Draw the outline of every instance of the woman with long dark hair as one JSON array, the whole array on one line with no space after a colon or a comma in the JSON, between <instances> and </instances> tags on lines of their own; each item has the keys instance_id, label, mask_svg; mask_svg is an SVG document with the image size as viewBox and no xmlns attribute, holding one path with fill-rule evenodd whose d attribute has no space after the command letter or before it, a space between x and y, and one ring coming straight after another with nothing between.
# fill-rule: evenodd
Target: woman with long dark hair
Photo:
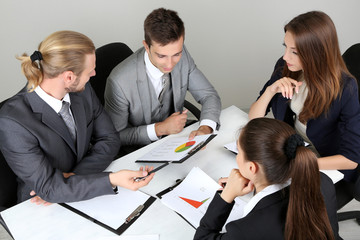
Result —
<instances>
[{"instance_id":1,"label":"woman with long dark hair","mask_svg":"<svg viewBox=\"0 0 360 240\"><path fill-rule=\"evenodd\" d=\"M236 159L239 169L233 169L228 178L224 178L220 181L226 184L221 194L216 193L200 223L195 235L194 239L308 239L334 239L333 231L330 225L323 198L320 191L320 174L316 156L312 151L305 147L303 139L287 124L279 120L267 118L257 118L252 120L243 128L237 144L238 152ZM254 195L245 207L243 217L226 225L226 233L220 233L233 207L235 198L246 194L253 191Z\"/></svg>"},{"instance_id":2,"label":"woman with long dark hair","mask_svg":"<svg viewBox=\"0 0 360 240\"><path fill-rule=\"evenodd\" d=\"M295 128L296 132L304 138L306 142L310 143L310 148L317 154L319 169L337 169L344 173L344 179L348 181L354 181L357 176L355 169L360 161L360 110L357 81L348 71L341 56L335 25L327 14L317 11L312 11L300 15L291 20L284 28L285 34L284 40L285 52L282 58L278 60L271 78L264 86L257 100L251 107L249 114L249 119L265 116L271 109L275 118L286 122Z\"/></svg>"}]
</instances>

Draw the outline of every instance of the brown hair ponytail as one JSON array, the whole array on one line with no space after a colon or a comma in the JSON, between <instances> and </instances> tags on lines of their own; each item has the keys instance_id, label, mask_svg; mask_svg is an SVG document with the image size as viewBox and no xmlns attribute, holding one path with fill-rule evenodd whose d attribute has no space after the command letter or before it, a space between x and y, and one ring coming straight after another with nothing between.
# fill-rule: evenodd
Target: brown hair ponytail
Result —
<instances>
[{"instance_id":1,"label":"brown hair ponytail","mask_svg":"<svg viewBox=\"0 0 360 240\"><path fill-rule=\"evenodd\" d=\"M298 146L296 152L296 158L289 161L292 161L290 194L284 235L286 239L307 239L311 236L312 239L326 240L327 239L334 239L333 233L328 218L323 198L320 191L320 175L316 156L312 151L303 146Z\"/></svg>"},{"instance_id":2,"label":"brown hair ponytail","mask_svg":"<svg viewBox=\"0 0 360 240\"><path fill-rule=\"evenodd\" d=\"M239 144L243 151L245 159L261 165L268 185L281 184L291 178L290 193L284 235L286 240L299 239L334 239L333 233L328 218L324 201L320 189L320 175L316 156L313 152L305 147L302 138L287 124L279 120L267 118L255 118L250 121L242 130L239 140Z\"/></svg>"}]
</instances>

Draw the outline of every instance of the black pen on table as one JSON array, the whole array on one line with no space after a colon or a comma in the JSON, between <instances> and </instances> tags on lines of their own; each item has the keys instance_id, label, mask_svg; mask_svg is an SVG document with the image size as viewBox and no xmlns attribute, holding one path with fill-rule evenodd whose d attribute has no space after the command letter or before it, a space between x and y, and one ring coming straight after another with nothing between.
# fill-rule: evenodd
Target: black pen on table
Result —
<instances>
[{"instance_id":1,"label":"black pen on table","mask_svg":"<svg viewBox=\"0 0 360 240\"><path fill-rule=\"evenodd\" d=\"M147 173L149 174L147 176L139 177L135 178L136 183L137 182L143 180L150 175L155 172L163 168L171 163L172 162L167 162L154 169Z\"/></svg>"}]
</instances>

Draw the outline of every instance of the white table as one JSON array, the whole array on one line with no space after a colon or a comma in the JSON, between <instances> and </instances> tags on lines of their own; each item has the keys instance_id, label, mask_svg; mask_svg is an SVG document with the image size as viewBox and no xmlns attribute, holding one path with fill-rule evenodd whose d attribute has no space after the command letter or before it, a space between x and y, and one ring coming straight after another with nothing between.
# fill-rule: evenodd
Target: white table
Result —
<instances>
[{"instance_id":1,"label":"white table","mask_svg":"<svg viewBox=\"0 0 360 240\"><path fill-rule=\"evenodd\" d=\"M33 204L28 201L24 202L2 212L1 214L11 232L16 240L45 239L120 239L120 237L111 232L64 208L57 204L46 207ZM238 129L247 123L248 119L247 114L235 106L232 106L222 110L220 119L221 127L216 136L207 146L206 149L198 152L181 164L171 164L157 172L150 184L140 190L146 193L153 196L176 183L176 179L183 179L194 166L199 167L212 178L216 180L221 177L228 176L232 168L237 168L234 154L223 147L223 145L236 140L238 136ZM159 234L161 240L177 240L192 239L195 232L195 230L178 215L156 200L141 216L137 221L126 230L122 235L136 235ZM142 165L134 162L140 157L169 138L179 136L188 136L191 131L197 129L198 122L184 129L180 134L169 136L123 157L115 161L106 170L115 171L122 169L137 169ZM343 178L342 172L334 171L325 171L335 182ZM153 166L159 166L155 162Z\"/></svg>"}]
</instances>

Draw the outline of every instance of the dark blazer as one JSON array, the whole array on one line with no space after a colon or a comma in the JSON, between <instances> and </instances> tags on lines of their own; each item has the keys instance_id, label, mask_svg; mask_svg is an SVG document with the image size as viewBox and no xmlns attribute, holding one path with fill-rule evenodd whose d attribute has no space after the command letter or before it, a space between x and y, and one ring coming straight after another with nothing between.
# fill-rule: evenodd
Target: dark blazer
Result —
<instances>
[{"instance_id":1,"label":"dark blazer","mask_svg":"<svg viewBox=\"0 0 360 240\"><path fill-rule=\"evenodd\" d=\"M71 107L77 129L77 143L74 143L64 122L58 114L34 92L22 91L7 101L0 111L0 144L1 150L6 160L18 178L18 201L23 201L30 198L29 194L32 189L43 199L50 202L68 202L88 199L100 195L114 193L109 180L108 173L101 172L112 162L120 147L119 139L109 117L104 110L89 83L87 83L84 91L76 93L70 93ZM76 175L66 179L62 176L62 172L74 172Z\"/></svg>"},{"instance_id":2,"label":"dark blazer","mask_svg":"<svg viewBox=\"0 0 360 240\"><path fill-rule=\"evenodd\" d=\"M224 240L237 239L284 239L284 229L288 203L289 194L288 187L284 189L267 196L260 200L251 212L243 218L230 222L226 226L227 233L220 233L220 232L228 217L232 209L234 202L230 204L226 202L221 198L220 194L216 193L214 199L210 204L205 215L202 219L193 239L220 239Z\"/></svg>"},{"instance_id":3,"label":"dark blazer","mask_svg":"<svg viewBox=\"0 0 360 240\"><path fill-rule=\"evenodd\" d=\"M144 58L145 48L141 48L114 68L107 80L105 92L104 96L105 100L105 109L109 114L115 126L116 130L120 132L120 137L122 145L146 145L151 143L147 133L147 125L154 123L154 115L158 110L151 103L151 94L150 89L153 87L147 76ZM187 91L191 93L195 100L202 105L200 120L205 119L209 119L217 123L217 130L220 125L219 119L221 108L221 103L220 98L215 89L203 74L196 66L190 54L184 45L181 58L174 68L171 73L171 80L173 92L174 112L179 112L183 110L184 103Z\"/></svg>"},{"instance_id":4,"label":"dark blazer","mask_svg":"<svg viewBox=\"0 0 360 240\"><path fill-rule=\"evenodd\" d=\"M234 202L230 204L226 202L221 198L220 194L216 193L205 214L200 223L195 234L194 239L205 240L210 240L220 239L224 240L247 239L261 240L266 239L284 239L284 233L289 197L289 187L288 187L267 196L260 200L246 217L230 222L226 226L226 233L220 233L233 207ZM320 173L321 189L322 194L325 200L326 208L335 239L342 239L338 234L338 225L336 213L336 198L335 189L331 179L323 173Z\"/></svg>"},{"instance_id":5,"label":"dark blazer","mask_svg":"<svg viewBox=\"0 0 360 240\"><path fill-rule=\"evenodd\" d=\"M360 163L360 110L357 81L353 78L344 75L342 79L343 81L343 89L341 95L337 99L333 101L327 115L323 114L315 119L310 119L307 124L306 134L322 157L330 156L338 154L342 155L355 162ZM294 114L291 110L289 104L291 102L279 93L273 97L268 106L267 113L271 109L275 118L286 122L293 126L294 118ZM271 78L264 86L260 93L260 97L266 89L266 88L282 77L282 72L285 62L281 57L276 64ZM345 175L345 180L353 180L356 174L356 170L341 170Z\"/></svg>"}]
</instances>

